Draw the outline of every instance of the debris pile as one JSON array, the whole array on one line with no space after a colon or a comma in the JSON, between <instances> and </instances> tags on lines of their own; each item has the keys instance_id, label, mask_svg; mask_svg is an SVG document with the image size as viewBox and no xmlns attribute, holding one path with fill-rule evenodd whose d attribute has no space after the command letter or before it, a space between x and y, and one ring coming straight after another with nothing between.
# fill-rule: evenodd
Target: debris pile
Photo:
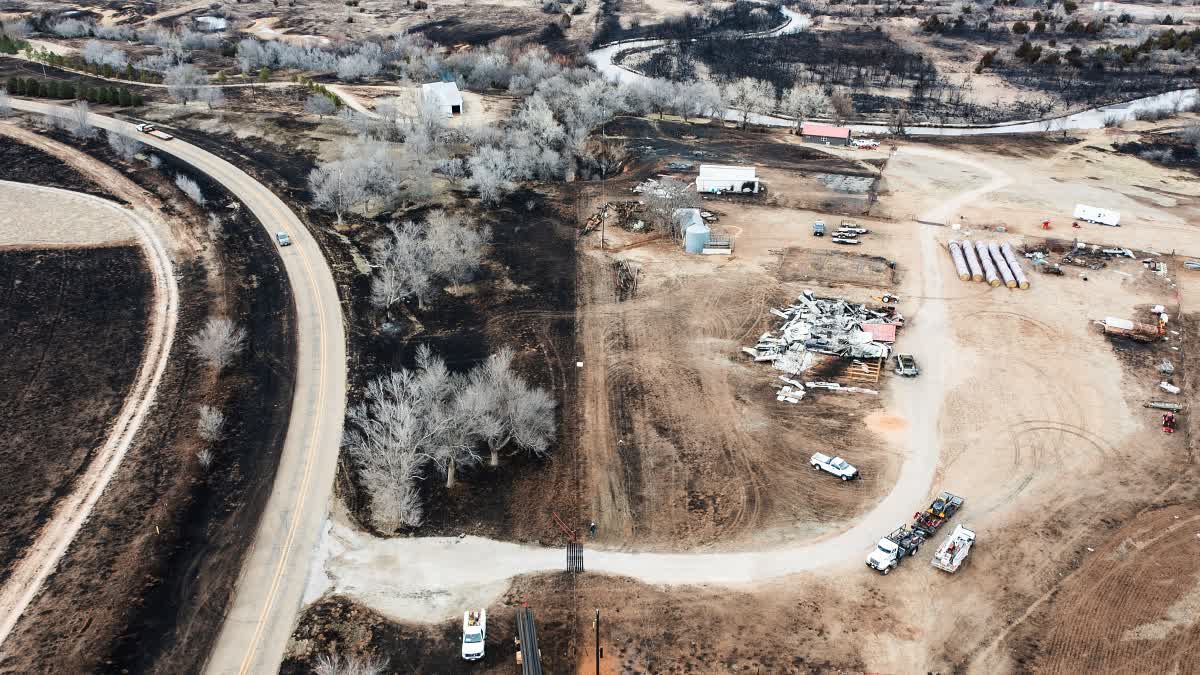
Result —
<instances>
[{"instance_id":1,"label":"debris pile","mask_svg":"<svg viewBox=\"0 0 1200 675\"><path fill-rule=\"evenodd\" d=\"M641 204L636 201L610 201L603 204L596 212L589 216L581 233L585 235L600 228L603 223L611 217L615 219L616 225L636 230L641 229L636 226L636 222L640 222L635 217L641 208Z\"/></svg>"},{"instance_id":2,"label":"debris pile","mask_svg":"<svg viewBox=\"0 0 1200 675\"><path fill-rule=\"evenodd\" d=\"M809 289L797 297L797 303L784 308L769 310L785 321L779 329L764 333L753 348L747 346L742 350L758 362L772 362L776 369L792 374L802 373L812 366L814 353L828 354L846 358L887 358L891 348L887 342L876 340L874 334L864 329L864 325L881 324L903 325L903 318L892 306L877 311L860 304L852 304L842 299L817 299ZM800 383L780 377L793 389L785 393L781 390L780 395L799 398L794 391L799 390L801 397L804 387ZM814 384L807 384L807 388L814 388Z\"/></svg>"}]
</instances>

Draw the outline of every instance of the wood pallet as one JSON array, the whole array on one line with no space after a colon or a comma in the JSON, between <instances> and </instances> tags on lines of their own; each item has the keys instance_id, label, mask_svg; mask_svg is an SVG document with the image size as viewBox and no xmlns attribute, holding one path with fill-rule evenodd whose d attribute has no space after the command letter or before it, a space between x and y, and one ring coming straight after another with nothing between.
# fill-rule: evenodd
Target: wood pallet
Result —
<instances>
[{"instance_id":1,"label":"wood pallet","mask_svg":"<svg viewBox=\"0 0 1200 675\"><path fill-rule=\"evenodd\" d=\"M840 378L856 384L877 384L880 378L883 366L883 358L877 359L856 359L844 366Z\"/></svg>"}]
</instances>

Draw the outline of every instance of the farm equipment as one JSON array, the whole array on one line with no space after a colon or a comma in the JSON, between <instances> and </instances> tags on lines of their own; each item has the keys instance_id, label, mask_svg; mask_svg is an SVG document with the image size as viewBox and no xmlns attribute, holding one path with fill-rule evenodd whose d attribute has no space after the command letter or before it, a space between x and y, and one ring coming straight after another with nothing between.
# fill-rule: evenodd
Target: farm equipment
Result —
<instances>
[{"instance_id":1,"label":"farm equipment","mask_svg":"<svg viewBox=\"0 0 1200 675\"><path fill-rule=\"evenodd\" d=\"M947 572L954 573L965 561L976 538L976 533L960 524L955 529L951 535L939 546L932 560L932 566Z\"/></svg>"},{"instance_id":2,"label":"farm equipment","mask_svg":"<svg viewBox=\"0 0 1200 675\"><path fill-rule=\"evenodd\" d=\"M926 540L923 535L905 526L901 525L878 542L876 548L869 555L866 561L866 565L886 576L897 566L904 557L917 555L920 545Z\"/></svg>"},{"instance_id":3,"label":"farm equipment","mask_svg":"<svg viewBox=\"0 0 1200 675\"><path fill-rule=\"evenodd\" d=\"M1164 334L1165 328L1161 322L1157 325L1153 325L1112 317L1107 317L1102 321L1095 322L1101 326L1105 334L1125 337L1138 342L1147 343L1155 341Z\"/></svg>"},{"instance_id":4,"label":"farm equipment","mask_svg":"<svg viewBox=\"0 0 1200 675\"><path fill-rule=\"evenodd\" d=\"M942 492L925 511L914 514L913 530L927 537L931 536L962 507L965 499L947 492Z\"/></svg>"}]
</instances>

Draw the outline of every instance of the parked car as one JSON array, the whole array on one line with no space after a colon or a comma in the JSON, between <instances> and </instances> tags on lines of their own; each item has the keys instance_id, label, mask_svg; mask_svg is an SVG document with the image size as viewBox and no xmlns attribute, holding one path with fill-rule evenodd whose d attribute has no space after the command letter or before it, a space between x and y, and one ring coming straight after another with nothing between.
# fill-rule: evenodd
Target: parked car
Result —
<instances>
[{"instance_id":1,"label":"parked car","mask_svg":"<svg viewBox=\"0 0 1200 675\"><path fill-rule=\"evenodd\" d=\"M292 242L289 235L284 232L276 232L275 237L278 243L281 247L290 246Z\"/></svg>"},{"instance_id":2,"label":"parked car","mask_svg":"<svg viewBox=\"0 0 1200 675\"><path fill-rule=\"evenodd\" d=\"M865 138L863 139L852 139L851 144L853 147L863 149L877 149L879 146L879 142L874 139Z\"/></svg>"},{"instance_id":3,"label":"parked car","mask_svg":"<svg viewBox=\"0 0 1200 675\"><path fill-rule=\"evenodd\" d=\"M855 467L839 457L831 457L822 453L814 453L810 459L810 463L814 469L823 470L841 478L844 482L858 477L859 473Z\"/></svg>"},{"instance_id":4,"label":"parked car","mask_svg":"<svg viewBox=\"0 0 1200 675\"><path fill-rule=\"evenodd\" d=\"M815 221L812 226L812 230L813 236L818 237L824 236L826 232L826 224L822 221Z\"/></svg>"},{"instance_id":5,"label":"parked car","mask_svg":"<svg viewBox=\"0 0 1200 675\"><path fill-rule=\"evenodd\" d=\"M899 375L906 377L914 377L919 375L920 371L914 357L909 354L896 354L894 357L894 371Z\"/></svg>"}]
</instances>

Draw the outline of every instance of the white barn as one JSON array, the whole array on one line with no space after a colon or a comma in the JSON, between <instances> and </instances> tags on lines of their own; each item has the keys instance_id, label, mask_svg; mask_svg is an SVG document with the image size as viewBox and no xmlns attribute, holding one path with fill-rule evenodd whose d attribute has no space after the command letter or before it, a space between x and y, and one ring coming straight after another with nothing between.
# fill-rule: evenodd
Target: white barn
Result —
<instances>
[{"instance_id":1,"label":"white barn","mask_svg":"<svg viewBox=\"0 0 1200 675\"><path fill-rule=\"evenodd\" d=\"M447 117L461 114L463 110L463 99L455 82L437 82L422 84L422 101L434 101Z\"/></svg>"},{"instance_id":2,"label":"white barn","mask_svg":"<svg viewBox=\"0 0 1200 675\"><path fill-rule=\"evenodd\" d=\"M746 193L759 193L759 180L756 175L756 168L752 166L700 165L699 174L696 180L696 189L698 193L723 193L727 192Z\"/></svg>"}]
</instances>

